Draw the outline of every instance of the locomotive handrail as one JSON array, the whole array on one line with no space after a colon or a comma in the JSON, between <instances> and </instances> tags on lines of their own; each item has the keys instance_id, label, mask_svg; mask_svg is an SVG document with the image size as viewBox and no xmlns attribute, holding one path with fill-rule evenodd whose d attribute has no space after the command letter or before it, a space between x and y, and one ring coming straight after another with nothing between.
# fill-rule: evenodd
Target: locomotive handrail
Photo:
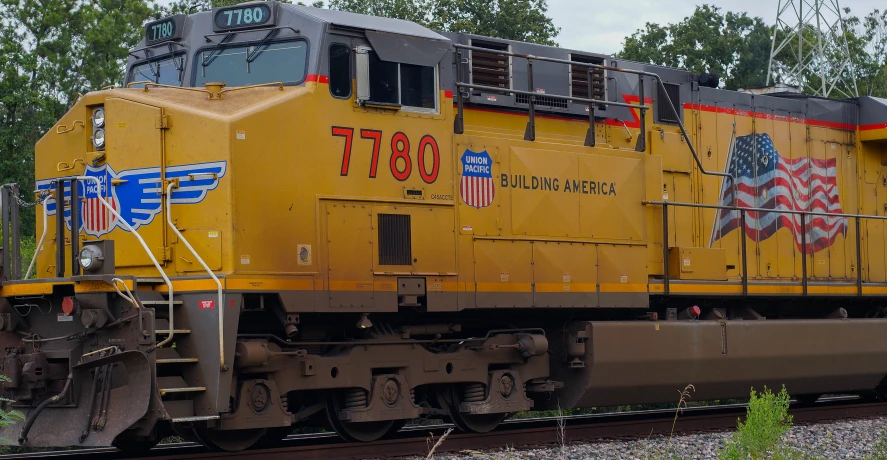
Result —
<instances>
[{"instance_id":1,"label":"locomotive handrail","mask_svg":"<svg viewBox=\"0 0 887 460\"><path fill-rule=\"evenodd\" d=\"M96 184L98 192L96 196L101 205L110 211L113 216L117 219L119 224L135 236L157 270L158 270L168 289L168 301L169 323L170 334L163 340L155 345L155 347L160 347L170 342L173 338L174 322L174 316L173 285L154 255L141 236L101 195L102 185L98 178L94 176L77 176L72 179L79 180L92 181ZM57 214L62 215L63 210L57 202Z\"/></svg>"},{"instance_id":2,"label":"locomotive handrail","mask_svg":"<svg viewBox=\"0 0 887 460\"><path fill-rule=\"evenodd\" d=\"M218 316L220 367L223 370L227 370L224 353L224 317L223 288L219 279L173 223L171 211L171 206L172 202L171 197L172 189L177 186L177 181L171 181L167 187L166 194L166 205L167 223L176 235L192 254L217 285L218 293ZM172 337L172 324L170 321L170 333L169 337Z\"/></svg>"},{"instance_id":3,"label":"locomotive handrail","mask_svg":"<svg viewBox=\"0 0 887 460\"><path fill-rule=\"evenodd\" d=\"M800 215L802 257L803 256L801 277L802 295L806 296L808 292L806 225L806 216L816 216L852 218L855 224L856 280L857 296L862 296L862 292L861 223L862 219L887 220L887 216L795 210L784 210L752 207L715 205L700 203L676 202L649 200L644 200L641 204L662 206L663 212L663 238L662 242L663 250L663 294L670 294L669 266L668 221L668 207L671 206L736 211L740 213L742 272L742 279L743 295L748 295L748 272L746 240L746 212L768 212Z\"/></svg>"},{"instance_id":4,"label":"locomotive handrail","mask_svg":"<svg viewBox=\"0 0 887 460\"><path fill-rule=\"evenodd\" d=\"M591 147L595 146L595 105L633 108L641 110L640 123L640 131L635 151L646 151L646 112L649 108L645 104L643 77L650 77L656 80L661 95L676 114L680 113L665 88L661 77L655 73L604 65L571 61L562 59L503 51L460 44L453 44L457 54L456 71L456 90L457 114L454 126L454 132L461 135L464 131L464 104L462 88L481 89L485 91L506 94L519 94L528 96L529 114L530 118L525 135L525 140L535 140L535 97L541 95L535 91L532 84L533 78L532 62L536 60L586 68L590 74L591 68L637 75L639 79L638 90L639 104L635 105L603 100L596 100L567 96L544 94L545 97L587 103L589 104L589 121L590 125L586 138L585 145ZM462 81L462 65L469 62L462 58L462 50L477 51L526 59L528 63L528 91L502 88L466 83ZM692 143L680 117L677 117L677 124L689 148L697 167L702 174L723 177L728 180L735 200L735 178L728 173L715 171L706 171ZM590 77L588 83L590 89L592 82Z\"/></svg>"},{"instance_id":5,"label":"locomotive handrail","mask_svg":"<svg viewBox=\"0 0 887 460\"><path fill-rule=\"evenodd\" d=\"M30 278L31 273L35 266L36 262L38 256L41 251L46 235L48 231L48 207L44 201L43 210L43 231L39 240L37 244L36 249L32 258L30 262L26 273L24 279L26 280ZM48 200L48 195L43 199Z\"/></svg>"}]
</instances>

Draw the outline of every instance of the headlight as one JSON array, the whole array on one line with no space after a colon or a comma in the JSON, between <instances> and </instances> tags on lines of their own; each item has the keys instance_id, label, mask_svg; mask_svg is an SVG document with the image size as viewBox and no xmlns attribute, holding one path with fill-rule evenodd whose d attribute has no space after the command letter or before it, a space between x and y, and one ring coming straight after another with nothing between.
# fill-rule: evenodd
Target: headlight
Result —
<instances>
[{"instance_id":1,"label":"headlight","mask_svg":"<svg viewBox=\"0 0 887 460\"><path fill-rule=\"evenodd\" d=\"M105 123L105 113L103 107L99 107L94 110L92 119L94 127L99 128L103 127Z\"/></svg>"},{"instance_id":2,"label":"headlight","mask_svg":"<svg viewBox=\"0 0 887 460\"><path fill-rule=\"evenodd\" d=\"M100 269L104 258L101 250L96 245L88 245L83 247L79 255L79 263L82 268L88 271L96 271Z\"/></svg>"},{"instance_id":3,"label":"headlight","mask_svg":"<svg viewBox=\"0 0 887 460\"><path fill-rule=\"evenodd\" d=\"M105 134L104 129L97 129L93 135L93 143L96 149L103 149L105 144Z\"/></svg>"}]
</instances>

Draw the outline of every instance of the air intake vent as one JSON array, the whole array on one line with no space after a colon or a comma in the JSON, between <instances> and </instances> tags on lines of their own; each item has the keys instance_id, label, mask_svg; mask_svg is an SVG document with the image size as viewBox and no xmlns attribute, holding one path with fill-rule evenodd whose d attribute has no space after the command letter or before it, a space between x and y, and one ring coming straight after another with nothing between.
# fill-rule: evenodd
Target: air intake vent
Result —
<instances>
[{"instance_id":1,"label":"air intake vent","mask_svg":"<svg viewBox=\"0 0 887 460\"><path fill-rule=\"evenodd\" d=\"M412 265L411 244L411 230L410 215L394 214L378 214L379 265Z\"/></svg>"},{"instance_id":2,"label":"air intake vent","mask_svg":"<svg viewBox=\"0 0 887 460\"><path fill-rule=\"evenodd\" d=\"M588 67L576 66L570 65L571 85L571 96L576 97L587 98L602 101L606 99L606 72L602 69L592 69L592 96L589 98L588 79ZM569 60L576 62L601 65L605 64L604 58L572 54ZM600 109L606 108L602 105Z\"/></svg>"},{"instance_id":3,"label":"air intake vent","mask_svg":"<svg viewBox=\"0 0 887 460\"><path fill-rule=\"evenodd\" d=\"M490 49L490 52L485 52L472 50L470 59L471 61L471 82L476 85L480 85L501 88L511 88L510 82L511 74L509 57L503 54L496 53L496 51L508 51L509 47L507 44L474 40L471 43L472 46Z\"/></svg>"},{"instance_id":4,"label":"air intake vent","mask_svg":"<svg viewBox=\"0 0 887 460\"><path fill-rule=\"evenodd\" d=\"M657 101L658 107L657 112L659 120L663 122L667 122L676 123L680 121L679 114L673 110L666 97L660 96ZM679 112L682 105L680 98L680 85L669 83L663 83L667 94L674 106Z\"/></svg>"},{"instance_id":5,"label":"air intake vent","mask_svg":"<svg viewBox=\"0 0 887 460\"><path fill-rule=\"evenodd\" d=\"M537 107L541 106L555 108L561 108L565 109L568 108L567 100L557 99L547 96L537 95L535 98L535 104ZM517 94L515 97L516 104L529 104L529 96L521 94Z\"/></svg>"}]
</instances>

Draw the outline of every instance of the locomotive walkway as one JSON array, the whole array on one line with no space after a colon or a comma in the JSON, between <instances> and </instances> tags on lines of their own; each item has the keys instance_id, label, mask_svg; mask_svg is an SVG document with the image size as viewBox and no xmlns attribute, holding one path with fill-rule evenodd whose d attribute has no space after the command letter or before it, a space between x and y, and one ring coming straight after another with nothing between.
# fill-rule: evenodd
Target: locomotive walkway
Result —
<instances>
[{"instance_id":1,"label":"locomotive walkway","mask_svg":"<svg viewBox=\"0 0 887 460\"><path fill-rule=\"evenodd\" d=\"M225 458L242 460L249 459L274 460L325 460L379 458L405 456L426 456L432 444L452 425L428 425L403 428L394 438L370 443L355 443L343 442L333 433L302 434L289 436L281 448L250 450L234 453L209 452L200 445L193 443L176 443L162 445L141 456L128 456L112 448L89 449L21 454L0 455L0 460L46 458L67 460L92 459L102 460L140 458L179 460ZM566 443L607 440L616 438L627 439L645 438L651 435L666 435L671 432L675 409L664 409L563 417ZM496 431L485 434L465 434L452 432L437 449L436 453L494 449L509 446L517 448L558 444L558 419L554 417L505 421ZM789 411L796 425L835 420L875 417L887 415L887 402L861 402L856 398L836 397L824 399L812 405L793 404ZM719 406L689 407L681 413L674 428L675 434L729 430L736 426L737 419L745 414L745 404Z\"/></svg>"}]
</instances>

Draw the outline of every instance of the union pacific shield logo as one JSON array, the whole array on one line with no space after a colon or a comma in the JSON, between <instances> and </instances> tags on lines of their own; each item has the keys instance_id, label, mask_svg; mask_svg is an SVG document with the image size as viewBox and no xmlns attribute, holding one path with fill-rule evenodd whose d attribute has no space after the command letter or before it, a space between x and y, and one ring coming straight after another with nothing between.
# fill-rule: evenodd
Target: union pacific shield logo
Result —
<instances>
[{"instance_id":1,"label":"union pacific shield logo","mask_svg":"<svg viewBox=\"0 0 887 460\"><path fill-rule=\"evenodd\" d=\"M489 155L485 150L481 152L475 152L466 149L461 158L462 166L462 173L460 181L460 194L464 202L468 205L479 209L489 206L493 201L495 193L493 177L492 176L492 161Z\"/></svg>"}]
</instances>

